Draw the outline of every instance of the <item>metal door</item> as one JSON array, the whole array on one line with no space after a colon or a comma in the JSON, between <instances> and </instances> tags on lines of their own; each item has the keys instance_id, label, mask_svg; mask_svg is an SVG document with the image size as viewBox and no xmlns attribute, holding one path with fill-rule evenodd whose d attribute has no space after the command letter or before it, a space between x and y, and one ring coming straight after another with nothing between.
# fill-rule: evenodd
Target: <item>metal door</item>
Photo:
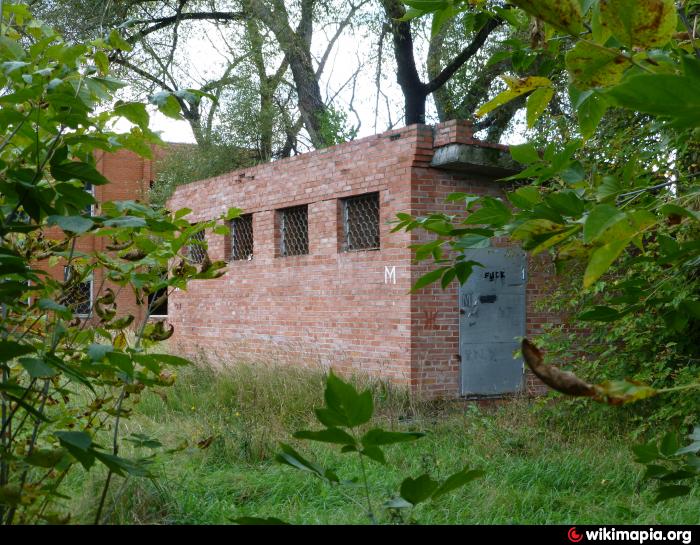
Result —
<instances>
[{"instance_id":1,"label":"metal door","mask_svg":"<svg viewBox=\"0 0 700 545\"><path fill-rule=\"evenodd\" d=\"M513 248L486 248L466 251L466 258L481 263L483 267L476 266L468 280L460 289L460 345L461 367L461 392L463 396L494 395L516 392L522 388L524 371L522 359L514 359L513 354L518 347L518 338L525 335L526 256L521 250Z\"/></svg>"}]
</instances>

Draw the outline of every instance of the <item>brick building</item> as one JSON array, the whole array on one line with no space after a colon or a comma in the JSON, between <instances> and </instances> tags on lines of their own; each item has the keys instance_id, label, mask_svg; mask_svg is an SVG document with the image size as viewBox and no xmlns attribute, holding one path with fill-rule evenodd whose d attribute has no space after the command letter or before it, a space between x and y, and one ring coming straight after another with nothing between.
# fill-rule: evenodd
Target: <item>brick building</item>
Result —
<instances>
[{"instance_id":1,"label":"brick building","mask_svg":"<svg viewBox=\"0 0 700 545\"><path fill-rule=\"evenodd\" d=\"M99 213L99 203L108 201L125 200L134 200L143 202L147 200L149 188L155 177L154 166L156 160L168 150L153 146L154 160L143 158L128 150L120 150L114 153L96 152L96 169L112 183L89 188L98 203L91 209L91 213ZM107 287L108 283L103 284L103 270L97 269L92 274L91 278L75 287L69 303L78 317L88 316L94 299L100 286ZM117 306L120 315L131 314L135 316L135 323L139 323L146 314L142 304L137 306L135 296L128 290L115 290L117 294ZM105 251L105 246L110 241L105 237L93 237L87 236L79 239L76 249L79 252L91 253L97 251ZM51 267L43 265L55 278L64 279L70 273L63 264L59 263ZM64 235L59 228L54 227L47 231L47 236L59 238ZM163 308L160 312L166 312Z\"/></svg>"},{"instance_id":2,"label":"brick building","mask_svg":"<svg viewBox=\"0 0 700 545\"><path fill-rule=\"evenodd\" d=\"M474 256L483 264L462 289L455 281L446 291L435 285L410 294L411 285L431 267L430 263L413 264L410 245L430 239L424 231L391 233L391 222L400 211L418 215L436 211L463 214L463 203L445 203L446 195L457 192L502 196L507 184L496 180L518 170L504 147L475 140L468 122L451 121L437 126L415 125L181 186L170 199L169 209L191 208L190 222L209 220L235 205L244 211L242 218L234 221L229 237L206 232L210 258L228 260L228 273L219 279L192 283L187 291L175 291L168 302L169 320L175 327L174 343L184 354L206 353L215 364L266 361L298 365L332 367L341 373L366 372L405 384L430 397L493 395L522 390L525 381L521 362L512 358L517 336L538 334L548 317L535 309L536 300L545 291L551 271L546 262L529 260L514 248L475 251Z\"/></svg>"}]
</instances>

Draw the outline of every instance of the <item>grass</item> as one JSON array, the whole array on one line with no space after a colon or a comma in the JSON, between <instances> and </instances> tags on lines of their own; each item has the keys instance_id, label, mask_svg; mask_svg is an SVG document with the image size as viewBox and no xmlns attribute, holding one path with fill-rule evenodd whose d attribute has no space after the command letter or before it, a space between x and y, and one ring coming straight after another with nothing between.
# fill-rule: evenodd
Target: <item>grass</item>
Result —
<instances>
[{"instance_id":1,"label":"grass","mask_svg":"<svg viewBox=\"0 0 700 545\"><path fill-rule=\"evenodd\" d=\"M388 467L371 462L367 469L375 510L383 515L381 504L396 493L403 478L428 472L442 478L465 466L484 468L486 476L439 500L417 508L414 517L422 523L499 524L686 524L699 522L700 496L697 490L689 497L653 504L653 489L640 481L641 467L634 462L629 448L633 441L620 418L611 409L580 418L545 400L515 400L495 406L445 402L438 404L413 402L404 391L375 381L359 380L374 391L378 425L391 429L427 431L427 436L416 442L387 448ZM223 371L201 366L187 370L172 389L144 395L135 415L124 423L123 437L136 432L156 437L168 448L178 452L158 454L153 469L157 479L114 479L106 505L110 523L172 523L193 524L226 523L239 516L277 517L290 522L307 524L368 523L362 490L355 487L331 488L308 474L274 462L278 441L289 442L327 468L333 468L342 480L357 477L361 471L355 455L343 455L331 446L291 440L294 430L319 428L313 417L313 407L321 405L324 381L323 372L267 366L239 365ZM76 522L91 522L104 474L78 470L69 477L66 490L72 497L67 506L74 513L84 513ZM145 455L149 450L135 449L122 455ZM207 449L197 446L213 437Z\"/></svg>"}]
</instances>

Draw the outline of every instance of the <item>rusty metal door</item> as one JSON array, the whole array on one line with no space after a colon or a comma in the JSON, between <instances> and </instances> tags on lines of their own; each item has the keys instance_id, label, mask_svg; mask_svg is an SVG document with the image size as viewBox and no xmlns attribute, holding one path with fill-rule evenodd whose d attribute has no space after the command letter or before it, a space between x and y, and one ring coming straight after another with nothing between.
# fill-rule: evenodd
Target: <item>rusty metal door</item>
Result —
<instances>
[{"instance_id":1,"label":"rusty metal door","mask_svg":"<svg viewBox=\"0 0 700 545\"><path fill-rule=\"evenodd\" d=\"M513 354L518 347L518 337L525 336L526 292L526 257L524 252L515 248L485 248L466 251L466 258L481 263L483 267L476 266L467 282L461 287L459 300L460 320L461 392L463 396L492 396L519 391L523 385L524 371L522 359L514 359Z\"/></svg>"}]
</instances>

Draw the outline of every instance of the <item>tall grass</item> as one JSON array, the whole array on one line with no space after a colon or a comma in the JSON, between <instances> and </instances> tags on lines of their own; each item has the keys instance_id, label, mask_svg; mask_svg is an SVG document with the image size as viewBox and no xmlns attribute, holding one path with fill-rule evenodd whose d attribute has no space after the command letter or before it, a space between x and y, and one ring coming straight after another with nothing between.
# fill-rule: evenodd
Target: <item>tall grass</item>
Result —
<instances>
[{"instance_id":1,"label":"tall grass","mask_svg":"<svg viewBox=\"0 0 700 545\"><path fill-rule=\"evenodd\" d=\"M414 513L423 523L640 523L698 523L700 495L659 504L652 503L653 491L640 481L641 468L633 462L626 423L614 409L592 413L590 418L570 418L566 409L548 400L515 400L490 406L452 402L432 403L415 401L404 389L358 376L359 386L372 388L381 426L395 429L427 431L427 436L417 442L388 448L389 466L371 464L369 474L375 507L396 493L401 479L427 472L442 478L465 466L485 468L487 477ZM325 377L323 371L267 365L238 365L218 370L202 365L185 370L172 388L143 396L136 415L124 423L124 436L139 432L156 437L173 453L158 453L152 466L156 479L129 479L113 485L107 505L110 523L226 523L239 516L273 516L297 523L367 523L365 513L352 501L361 491L348 486L341 492L305 474L273 462L279 441L290 442L325 467L333 468L343 480L359 476L357 460L325 445L294 442L290 434L299 429L317 428L312 409L322 404ZM89 522L101 476L95 472L75 476L69 485L74 497L66 506ZM123 455L142 456L149 454L148 449L135 449Z\"/></svg>"}]
</instances>

